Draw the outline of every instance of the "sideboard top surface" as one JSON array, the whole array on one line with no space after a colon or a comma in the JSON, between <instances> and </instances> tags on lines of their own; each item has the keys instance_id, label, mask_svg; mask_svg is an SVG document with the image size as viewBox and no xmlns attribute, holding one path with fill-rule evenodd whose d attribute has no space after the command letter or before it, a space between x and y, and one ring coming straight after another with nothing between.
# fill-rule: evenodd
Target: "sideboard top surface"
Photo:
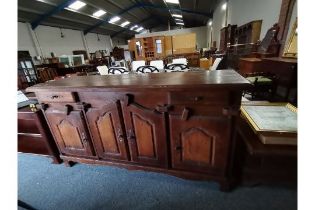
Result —
<instances>
[{"instance_id":1,"label":"sideboard top surface","mask_svg":"<svg viewBox=\"0 0 315 210\"><path fill-rule=\"evenodd\" d=\"M249 82L239 74L233 70L218 70L214 71L207 71L185 72L160 73L142 74L129 74L101 76L100 75L86 76L77 76L54 81L52 81L35 85L26 89L28 92L45 91L62 91L60 90L76 91L80 89L90 90L99 89L139 89L143 90L148 89L168 88L172 89L181 88L202 88L215 86L218 87L243 88L248 86Z\"/></svg>"}]
</instances>

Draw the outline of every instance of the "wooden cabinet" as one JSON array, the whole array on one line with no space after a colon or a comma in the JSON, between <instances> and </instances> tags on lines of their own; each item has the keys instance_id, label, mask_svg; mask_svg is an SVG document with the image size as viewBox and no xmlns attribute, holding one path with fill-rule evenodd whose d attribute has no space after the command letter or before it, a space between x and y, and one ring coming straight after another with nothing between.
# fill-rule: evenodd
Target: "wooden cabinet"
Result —
<instances>
[{"instance_id":1,"label":"wooden cabinet","mask_svg":"<svg viewBox=\"0 0 315 210\"><path fill-rule=\"evenodd\" d=\"M249 87L249 82L233 70L220 70L207 72L203 71L181 72L165 74L129 75L120 75L109 77L77 77L41 84L27 89L35 93L42 106L55 141L59 148L62 160L67 161L120 166L131 169L146 170L166 173L185 178L202 179L219 181L222 187L227 187L229 183L231 162L234 142L232 135L234 131L234 119L240 106L242 89Z\"/></svg>"},{"instance_id":2,"label":"wooden cabinet","mask_svg":"<svg viewBox=\"0 0 315 210\"><path fill-rule=\"evenodd\" d=\"M147 165L162 166L167 166L167 157L166 138L165 117L163 113L160 113L155 110L151 110L140 105L132 101L129 105L125 103L124 107L124 116L127 135L131 156L131 160L138 163L142 163Z\"/></svg>"},{"instance_id":3,"label":"wooden cabinet","mask_svg":"<svg viewBox=\"0 0 315 210\"><path fill-rule=\"evenodd\" d=\"M128 160L128 152L125 132L124 130L121 113L119 109L119 103L120 102L116 101L103 106L100 108L90 108L86 113L86 115L96 151L99 157L103 159L113 159Z\"/></svg>"},{"instance_id":4,"label":"wooden cabinet","mask_svg":"<svg viewBox=\"0 0 315 210\"><path fill-rule=\"evenodd\" d=\"M67 110L63 110L55 108L48 108L45 112L45 114L56 142L58 146L61 153L66 155L83 156L94 156L93 148L89 134L84 117L83 112L78 110L69 111L67 114Z\"/></svg>"},{"instance_id":5,"label":"wooden cabinet","mask_svg":"<svg viewBox=\"0 0 315 210\"><path fill-rule=\"evenodd\" d=\"M170 130L171 142L172 166L177 169L181 169L199 172L214 173L223 173L227 163L229 139L229 131L227 118L222 118L207 116L193 116L187 119L188 120L183 119L181 115L170 115Z\"/></svg>"}]
</instances>

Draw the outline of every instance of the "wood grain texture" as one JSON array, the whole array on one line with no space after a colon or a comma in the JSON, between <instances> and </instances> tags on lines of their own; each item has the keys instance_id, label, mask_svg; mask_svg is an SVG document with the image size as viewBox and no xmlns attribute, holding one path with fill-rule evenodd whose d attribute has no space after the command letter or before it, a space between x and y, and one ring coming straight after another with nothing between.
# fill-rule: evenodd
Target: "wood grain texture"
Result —
<instances>
[{"instance_id":1,"label":"wood grain texture","mask_svg":"<svg viewBox=\"0 0 315 210\"><path fill-rule=\"evenodd\" d=\"M147 89L164 89L193 88L209 88L213 87L231 89L242 89L249 86L249 82L239 74L233 70L218 70L214 71L180 72L149 74L142 75L138 74L117 75L103 76L96 75L92 76L88 76L72 77L36 85L28 88L27 91L33 92L46 91L58 91L66 89L69 91L75 91L84 89L86 91L107 88L107 90L112 89L118 90L119 89L126 89L124 90L136 89L140 90Z\"/></svg>"}]
</instances>

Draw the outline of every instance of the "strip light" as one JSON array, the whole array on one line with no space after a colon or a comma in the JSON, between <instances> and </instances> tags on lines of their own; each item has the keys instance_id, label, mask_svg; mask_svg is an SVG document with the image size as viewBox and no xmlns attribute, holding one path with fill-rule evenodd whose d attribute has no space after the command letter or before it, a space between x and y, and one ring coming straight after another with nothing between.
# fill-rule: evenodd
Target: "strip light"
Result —
<instances>
[{"instance_id":1,"label":"strip light","mask_svg":"<svg viewBox=\"0 0 315 210\"><path fill-rule=\"evenodd\" d=\"M176 14L172 14L173 17L182 18L182 15Z\"/></svg>"},{"instance_id":2,"label":"strip light","mask_svg":"<svg viewBox=\"0 0 315 210\"><path fill-rule=\"evenodd\" d=\"M121 24L121 27L124 27L130 24L130 22L129 21L125 21L125 22Z\"/></svg>"},{"instance_id":3,"label":"strip light","mask_svg":"<svg viewBox=\"0 0 315 210\"><path fill-rule=\"evenodd\" d=\"M103 10L99 10L99 11L93 13L93 16L98 17L102 16L103 15L107 13Z\"/></svg>"},{"instance_id":4,"label":"strip light","mask_svg":"<svg viewBox=\"0 0 315 210\"><path fill-rule=\"evenodd\" d=\"M68 6L69 8L74 10L78 10L86 5L86 3L79 1L75 1L75 2L71 4Z\"/></svg>"},{"instance_id":5,"label":"strip light","mask_svg":"<svg viewBox=\"0 0 315 210\"><path fill-rule=\"evenodd\" d=\"M109 24L110 22L111 24L116 22L120 20L121 18L117 16L114 17L109 20Z\"/></svg>"}]
</instances>

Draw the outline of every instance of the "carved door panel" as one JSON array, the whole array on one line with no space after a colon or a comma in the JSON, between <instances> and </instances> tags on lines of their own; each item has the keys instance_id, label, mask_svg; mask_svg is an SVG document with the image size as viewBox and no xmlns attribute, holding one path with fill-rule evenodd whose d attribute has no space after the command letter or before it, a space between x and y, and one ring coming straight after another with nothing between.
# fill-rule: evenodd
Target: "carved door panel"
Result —
<instances>
[{"instance_id":1,"label":"carved door panel","mask_svg":"<svg viewBox=\"0 0 315 210\"><path fill-rule=\"evenodd\" d=\"M106 159L115 159L128 160L128 154L126 138L123 125L122 116L119 109L119 105L118 101L104 106L101 108L90 108L86 113L87 118L96 151L99 157Z\"/></svg>"},{"instance_id":2,"label":"carved door panel","mask_svg":"<svg viewBox=\"0 0 315 210\"><path fill-rule=\"evenodd\" d=\"M127 134L128 142L132 161L137 162L148 165L159 166L167 167L167 156L166 137L165 118L164 114L156 111L145 108L135 103L131 103L124 107L124 115L125 123Z\"/></svg>"},{"instance_id":3,"label":"carved door panel","mask_svg":"<svg viewBox=\"0 0 315 210\"><path fill-rule=\"evenodd\" d=\"M82 111L71 111L67 114L64 110L48 109L45 113L47 119L56 142L62 154L81 156L94 156L93 148L87 127L85 122L84 115Z\"/></svg>"},{"instance_id":4,"label":"carved door panel","mask_svg":"<svg viewBox=\"0 0 315 210\"><path fill-rule=\"evenodd\" d=\"M192 171L208 172L211 173L221 172L225 169L228 158L229 139L228 118L218 118L203 116L194 116L184 121L180 116L174 115L170 115L170 128L171 142L172 164L173 168L182 169L186 169Z\"/></svg>"}]
</instances>

